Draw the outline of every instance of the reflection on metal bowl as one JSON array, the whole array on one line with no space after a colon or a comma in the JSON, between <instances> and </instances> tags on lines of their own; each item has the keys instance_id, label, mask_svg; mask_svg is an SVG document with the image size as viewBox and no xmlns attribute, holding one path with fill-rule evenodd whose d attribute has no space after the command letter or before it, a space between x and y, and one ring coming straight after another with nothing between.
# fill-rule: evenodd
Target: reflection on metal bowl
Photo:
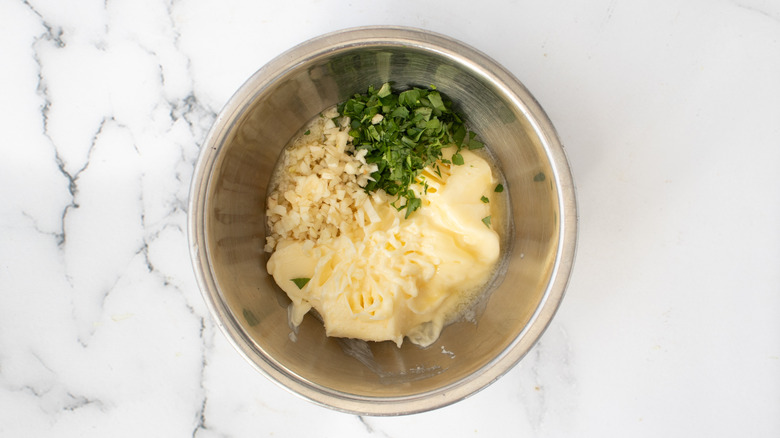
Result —
<instances>
[{"instance_id":1,"label":"reflection on metal bowl","mask_svg":"<svg viewBox=\"0 0 780 438\"><path fill-rule=\"evenodd\" d=\"M529 92L510 73L476 50L444 36L414 29L393 27L363 27L324 35L292 48L256 72L227 103L206 139L193 177L189 215L190 250L199 284L216 322L239 351L261 372L286 388L314 402L341 411L373 415L401 415L434 409L463 399L490 384L517 363L538 340L559 306L573 265L577 220L574 188L566 158L552 124ZM356 93L388 81L400 86L435 86L455 103L457 109L491 149L505 178L510 199L501 273L490 286L490 295L478 311L476 322L460 321L446 327L437 342L425 349L406 342L400 349L392 342L373 343L326 337L321 322L308 315L294 337L288 324L287 298L265 271L265 198L272 171L282 149L316 114Z\"/></svg>"}]
</instances>

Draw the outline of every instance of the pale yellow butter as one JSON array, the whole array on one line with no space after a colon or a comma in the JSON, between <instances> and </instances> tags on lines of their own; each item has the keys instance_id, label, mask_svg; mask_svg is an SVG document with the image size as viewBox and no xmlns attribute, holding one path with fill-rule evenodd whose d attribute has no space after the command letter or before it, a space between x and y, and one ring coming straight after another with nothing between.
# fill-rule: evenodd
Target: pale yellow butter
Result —
<instances>
[{"instance_id":1,"label":"pale yellow butter","mask_svg":"<svg viewBox=\"0 0 780 438\"><path fill-rule=\"evenodd\" d=\"M356 195L349 205L319 210L330 212L343 223L332 224L328 217L305 218L332 225L335 231L322 236L295 239L290 233L273 241L275 249L267 264L267 270L292 301L291 322L298 326L309 309L314 308L322 318L328 336L356 338L372 341L391 340L400 346L405 337L424 347L437 339L444 324L454 316L452 312L489 279L499 257L499 235L482 221L491 214L496 179L487 161L474 153L463 149L464 165L443 168L442 179L429 168L422 174L429 188L425 194L423 185L413 185L424 205L405 220L403 211L397 212L383 193L363 197ZM310 207L297 205L277 218L278 223L295 221L300 218L289 219L290 213L307 215ZM324 197L323 186L302 178L302 190L311 190L318 199ZM361 163L342 164L352 174L361 175ZM293 282L293 278L311 278L302 290ZM338 138L337 149L343 152L343 139ZM345 197L344 193L334 192L336 199ZM446 154L453 154L454 148L442 150ZM485 203L481 199L484 195L492 202ZM293 199L307 199L304 193ZM273 203L268 210L281 207Z\"/></svg>"}]
</instances>

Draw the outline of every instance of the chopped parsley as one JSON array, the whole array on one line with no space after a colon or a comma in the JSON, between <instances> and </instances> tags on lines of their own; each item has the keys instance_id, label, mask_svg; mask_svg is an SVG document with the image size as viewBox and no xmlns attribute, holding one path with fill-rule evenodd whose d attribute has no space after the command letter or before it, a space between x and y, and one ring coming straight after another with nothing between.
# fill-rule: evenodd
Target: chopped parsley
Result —
<instances>
[{"instance_id":1,"label":"chopped parsley","mask_svg":"<svg viewBox=\"0 0 780 438\"><path fill-rule=\"evenodd\" d=\"M482 202L485 203L489 203L489 198L485 197L487 196L482 196L481 199Z\"/></svg>"},{"instance_id":2,"label":"chopped parsley","mask_svg":"<svg viewBox=\"0 0 780 438\"><path fill-rule=\"evenodd\" d=\"M246 321L250 327L252 327L256 326L259 322L259 321L252 311L245 308L244 308L242 313Z\"/></svg>"},{"instance_id":3,"label":"chopped parsley","mask_svg":"<svg viewBox=\"0 0 780 438\"><path fill-rule=\"evenodd\" d=\"M310 280L310 278L295 278L290 280L300 289L304 289L303 288Z\"/></svg>"},{"instance_id":4,"label":"chopped parsley","mask_svg":"<svg viewBox=\"0 0 780 438\"><path fill-rule=\"evenodd\" d=\"M371 174L371 179L364 189L371 192L381 189L391 196L396 196L393 206L400 211L406 208L406 217L423 205L410 186L421 182L417 179L425 167L430 166L437 175L441 175L439 163L449 164L448 160L442 160L442 148L454 146L458 149L450 161L455 165L465 164L459 150L466 148L470 150L482 148L484 144L478 140L476 134L466 129L462 117L452 109L453 103L432 86L428 89L414 87L400 92L394 92L389 83L385 83L378 89L370 85L365 94L357 94L337 106L340 117L350 117L349 131L355 151L366 150L366 161L370 164L377 164L378 170ZM403 197L403 204L397 205Z\"/></svg>"},{"instance_id":5,"label":"chopped parsley","mask_svg":"<svg viewBox=\"0 0 780 438\"><path fill-rule=\"evenodd\" d=\"M464 164L464 160L461 154L459 153L455 153L452 157L452 164L458 165L462 165Z\"/></svg>"},{"instance_id":6,"label":"chopped parsley","mask_svg":"<svg viewBox=\"0 0 780 438\"><path fill-rule=\"evenodd\" d=\"M498 184L495 188L494 192L498 193L503 192L504 188L502 184Z\"/></svg>"},{"instance_id":7,"label":"chopped parsley","mask_svg":"<svg viewBox=\"0 0 780 438\"><path fill-rule=\"evenodd\" d=\"M491 228L491 216L487 216L483 218L482 221L486 226L486 227Z\"/></svg>"}]
</instances>

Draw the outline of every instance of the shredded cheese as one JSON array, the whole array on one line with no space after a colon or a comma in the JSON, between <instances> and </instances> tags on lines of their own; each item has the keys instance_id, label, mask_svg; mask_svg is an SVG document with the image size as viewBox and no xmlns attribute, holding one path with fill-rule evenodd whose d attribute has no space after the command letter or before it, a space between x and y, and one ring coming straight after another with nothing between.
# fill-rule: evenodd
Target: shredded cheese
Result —
<instances>
[{"instance_id":1,"label":"shredded cheese","mask_svg":"<svg viewBox=\"0 0 780 438\"><path fill-rule=\"evenodd\" d=\"M364 149L355 153L346 130L331 121L338 114L332 109L308 127L308 135L302 135L284 153L268 197L266 213L270 232L264 249L272 253L267 266L268 271L293 302L289 313L292 324L298 326L309 309L315 308L323 320L327 335L377 341L391 340L400 346L406 336L414 343L424 346L434 342L453 311L472 298L492 272L499 255L499 235L480 220L491 213L490 204L481 201L482 197L492 198L496 181L487 162L470 151L461 151L467 165L455 166L439 163L438 171L426 168L412 188L426 206L407 218L390 204L392 200L381 190L368 194L363 190L377 166L366 162ZM291 280L301 278L311 279L301 288Z\"/></svg>"}]
</instances>

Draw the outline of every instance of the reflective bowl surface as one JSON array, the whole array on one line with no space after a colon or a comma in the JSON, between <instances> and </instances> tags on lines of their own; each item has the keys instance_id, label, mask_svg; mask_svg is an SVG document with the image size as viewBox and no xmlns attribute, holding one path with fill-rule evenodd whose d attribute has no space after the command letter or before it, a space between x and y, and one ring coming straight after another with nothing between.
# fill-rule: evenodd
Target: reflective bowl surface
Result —
<instances>
[{"instance_id":1,"label":"reflective bowl surface","mask_svg":"<svg viewBox=\"0 0 780 438\"><path fill-rule=\"evenodd\" d=\"M260 372L289 390L316 403L345 412L373 415L399 415L425 411L454 403L489 385L510 369L531 349L551 320L563 296L574 260L577 220L574 187L565 154L551 122L525 87L510 73L480 52L448 37L416 29L393 27L362 27L327 34L292 48L257 71L227 103L205 140L192 180L189 214L190 250L199 286L217 324L233 344ZM287 318L288 299L265 270L265 199L270 176L282 149L318 113L350 96L390 80L397 87L434 85L451 99L472 130L478 132L499 164L509 196L501 274L490 287L489 298L474 310L477 322L460 321L446 327L438 341L426 349L407 342L399 349L391 342L374 343L325 337L321 322L308 314L294 337Z\"/></svg>"}]
</instances>

